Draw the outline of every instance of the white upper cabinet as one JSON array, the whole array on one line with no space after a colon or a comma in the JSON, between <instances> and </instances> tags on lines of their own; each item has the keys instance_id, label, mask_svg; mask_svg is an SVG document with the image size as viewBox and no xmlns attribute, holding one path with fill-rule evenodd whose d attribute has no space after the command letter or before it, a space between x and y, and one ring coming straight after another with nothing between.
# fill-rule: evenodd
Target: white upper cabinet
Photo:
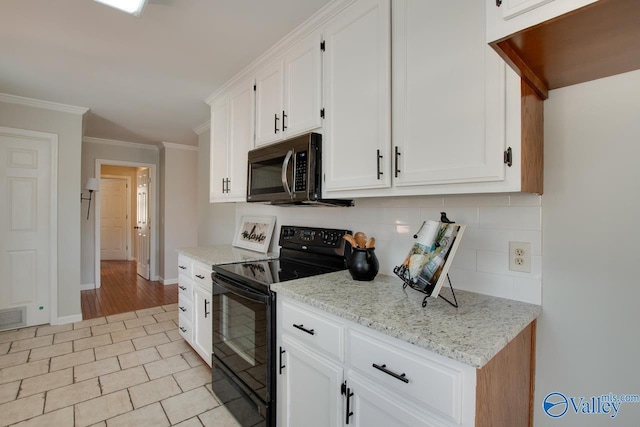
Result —
<instances>
[{"instance_id":1,"label":"white upper cabinet","mask_svg":"<svg viewBox=\"0 0 640 427\"><path fill-rule=\"evenodd\" d=\"M486 38L486 42L493 42L522 30L564 14L589 4L593 3L598 0L485 0L487 25Z\"/></svg>"},{"instance_id":2,"label":"white upper cabinet","mask_svg":"<svg viewBox=\"0 0 640 427\"><path fill-rule=\"evenodd\" d=\"M210 191L210 202L223 202L242 201L246 200L247 158L247 154L253 143L254 101L253 81L245 81L232 88L227 95L222 96L212 104L211 111Z\"/></svg>"},{"instance_id":3,"label":"white upper cabinet","mask_svg":"<svg viewBox=\"0 0 640 427\"><path fill-rule=\"evenodd\" d=\"M387 188L392 184L389 159L391 151L391 75L390 0L358 0L332 19L323 29L325 43L324 62L324 96L325 118L323 129L323 163L325 196L335 194L339 198L340 191Z\"/></svg>"},{"instance_id":4,"label":"white upper cabinet","mask_svg":"<svg viewBox=\"0 0 640 427\"><path fill-rule=\"evenodd\" d=\"M327 108L324 130L323 157L325 174L324 197L345 198L521 191L542 192L541 186L522 184L541 171L541 139L522 136L530 130L523 123L525 112L520 79L485 42L485 9L483 4L474 0L447 2L431 0L394 0L392 6L391 76L382 65L377 70L368 55L358 55L355 48L346 52L330 53L333 43L340 49L341 37L330 43L329 34L341 34L340 30L370 28L365 25L372 12L358 16L347 9L327 30L327 51L325 59L325 104ZM354 3L354 8L371 9L372 0ZM365 45L375 39L373 33L360 38L352 37ZM392 120L379 113L391 104ZM388 94L392 87L392 101L384 101L383 93ZM386 134L391 122L393 146ZM540 108L527 116L527 120L542 112ZM378 40L389 33L378 29ZM379 153L379 163L374 162Z\"/></svg>"},{"instance_id":5,"label":"white upper cabinet","mask_svg":"<svg viewBox=\"0 0 640 427\"><path fill-rule=\"evenodd\" d=\"M505 167L503 161L505 146L505 63L484 41L484 5L474 0L447 2L431 0L398 0L393 3L393 43L392 47L393 57L393 138L394 144L393 175L394 185L399 187L464 182L463 183L504 180Z\"/></svg>"},{"instance_id":6,"label":"white upper cabinet","mask_svg":"<svg viewBox=\"0 0 640 427\"><path fill-rule=\"evenodd\" d=\"M320 110L321 106L321 38L319 33L313 33L300 41L286 51L284 55L263 68L256 75L256 128L255 147L271 143L303 133L321 126Z\"/></svg>"}]
</instances>

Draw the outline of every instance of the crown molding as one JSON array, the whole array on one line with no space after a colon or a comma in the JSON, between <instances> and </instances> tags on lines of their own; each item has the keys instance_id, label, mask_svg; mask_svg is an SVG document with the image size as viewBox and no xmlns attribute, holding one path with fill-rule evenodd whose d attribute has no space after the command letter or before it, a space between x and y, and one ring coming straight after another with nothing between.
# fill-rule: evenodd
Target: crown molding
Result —
<instances>
[{"instance_id":1,"label":"crown molding","mask_svg":"<svg viewBox=\"0 0 640 427\"><path fill-rule=\"evenodd\" d=\"M210 129L210 120L207 120L207 121L192 129L195 134L199 135Z\"/></svg>"},{"instance_id":2,"label":"crown molding","mask_svg":"<svg viewBox=\"0 0 640 427\"><path fill-rule=\"evenodd\" d=\"M99 138L91 137L83 137L83 142L101 144L108 145L125 147L129 148L144 149L158 150L158 146L151 144L146 144L115 140Z\"/></svg>"},{"instance_id":3,"label":"crown molding","mask_svg":"<svg viewBox=\"0 0 640 427\"><path fill-rule=\"evenodd\" d=\"M205 103L211 105L217 97L223 94L238 82L247 79L252 79L257 71L278 56L282 54L299 40L315 31L320 29L323 25L351 4L357 0L335 0L330 2L304 22L279 41L273 46L233 77L217 90L205 99Z\"/></svg>"},{"instance_id":4,"label":"crown molding","mask_svg":"<svg viewBox=\"0 0 640 427\"><path fill-rule=\"evenodd\" d=\"M0 102L2 102L20 105L38 108L53 110L67 113L83 115L89 111L89 108L75 106L52 102L2 93L0 93Z\"/></svg>"},{"instance_id":5,"label":"crown molding","mask_svg":"<svg viewBox=\"0 0 640 427\"><path fill-rule=\"evenodd\" d=\"M190 151L198 151L198 147L196 146L181 144L166 142L161 142L162 146L164 146L160 148L165 148L180 149Z\"/></svg>"}]
</instances>

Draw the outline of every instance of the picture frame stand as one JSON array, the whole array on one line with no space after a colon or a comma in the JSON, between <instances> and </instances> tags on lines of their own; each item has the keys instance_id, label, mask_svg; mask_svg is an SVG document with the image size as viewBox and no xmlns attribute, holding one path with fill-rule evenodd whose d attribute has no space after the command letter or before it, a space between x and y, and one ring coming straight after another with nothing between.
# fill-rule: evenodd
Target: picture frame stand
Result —
<instances>
[{"instance_id":1,"label":"picture frame stand","mask_svg":"<svg viewBox=\"0 0 640 427\"><path fill-rule=\"evenodd\" d=\"M408 269L404 266L396 266L393 271L403 282L403 289L409 287L413 289L426 295L423 299L422 304L421 304L423 308L427 306L428 299L431 295L430 293L426 292L418 287L407 277ZM452 302L441 294L437 296L443 299L452 306L456 308L460 308L458 304L449 274L447 272L447 278L452 294L454 302Z\"/></svg>"}]
</instances>

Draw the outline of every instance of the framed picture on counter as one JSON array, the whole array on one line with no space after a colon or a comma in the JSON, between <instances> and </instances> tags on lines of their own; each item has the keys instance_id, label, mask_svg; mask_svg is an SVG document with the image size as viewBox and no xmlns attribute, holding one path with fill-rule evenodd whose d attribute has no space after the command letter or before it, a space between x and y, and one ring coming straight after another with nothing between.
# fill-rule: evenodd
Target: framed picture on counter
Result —
<instances>
[{"instance_id":1,"label":"framed picture on counter","mask_svg":"<svg viewBox=\"0 0 640 427\"><path fill-rule=\"evenodd\" d=\"M239 226L234 237L233 246L263 253L268 251L274 228L276 220L276 216L242 216L240 222Z\"/></svg>"}]
</instances>

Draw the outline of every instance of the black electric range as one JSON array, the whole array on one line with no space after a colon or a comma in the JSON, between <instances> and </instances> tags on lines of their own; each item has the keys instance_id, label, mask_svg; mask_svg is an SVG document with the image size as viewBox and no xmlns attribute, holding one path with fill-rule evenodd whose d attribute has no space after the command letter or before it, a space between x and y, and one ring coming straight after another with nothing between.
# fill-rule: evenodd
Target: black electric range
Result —
<instances>
[{"instance_id":1,"label":"black electric range","mask_svg":"<svg viewBox=\"0 0 640 427\"><path fill-rule=\"evenodd\" d=\"M346 269L347 259L351 252L351 246L341 237L350 230L292 226L281 226L279 239L280 253L277 259L218 265L213 267L213 356L213 389L242 426L276 426L276 370L275 329L276 313L275 294L271 289L272 284Z\"/></svg>"}]
</instances>

